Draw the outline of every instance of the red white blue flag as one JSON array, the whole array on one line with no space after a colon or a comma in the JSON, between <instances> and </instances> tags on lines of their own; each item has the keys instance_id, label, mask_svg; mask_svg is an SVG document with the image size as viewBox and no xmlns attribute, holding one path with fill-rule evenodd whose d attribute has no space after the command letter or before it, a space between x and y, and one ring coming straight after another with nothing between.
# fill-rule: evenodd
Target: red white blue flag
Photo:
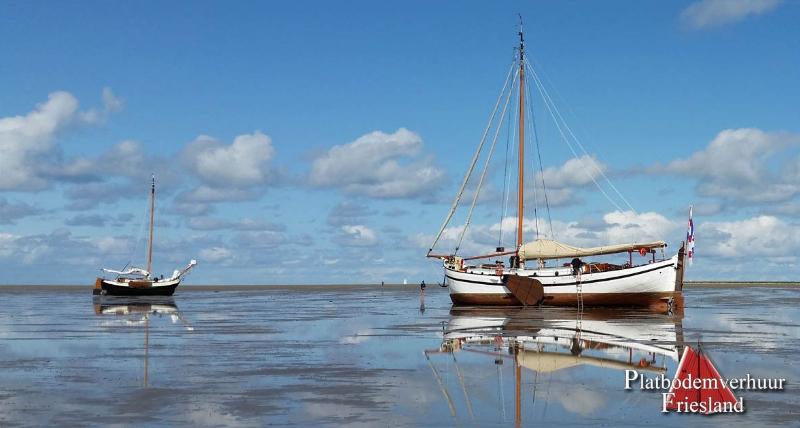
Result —
<instances>
[{"instance_id":1,"label":"red white blue flag","mask_svg":"<svg viewBox=\"0 0 800 428\"><path fill-rule=\"evenodd\" d=\"M690 206L689 215L686 243L687 259L689 264L691 265L694 257L694 249L695 245L694 232L694 226L692 216L692 206Z\"/></svg>"}]
</instances>

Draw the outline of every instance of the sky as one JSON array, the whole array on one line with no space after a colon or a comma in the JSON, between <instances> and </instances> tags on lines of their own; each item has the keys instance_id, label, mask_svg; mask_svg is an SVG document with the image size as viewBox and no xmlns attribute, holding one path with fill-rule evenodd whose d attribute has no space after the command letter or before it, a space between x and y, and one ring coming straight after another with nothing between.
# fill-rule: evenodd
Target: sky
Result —
<instances>
[{"instance_id":1,"label":"sky","mask_svg":"<svg viewBox=\"0 0 800 428\"><path fill-rule=\"evenodd\" d=\"M685 275L691 280L797 280L800 245L800 29L800 3L776 0L622 1L410 2L0 2L0 214L0 284L91 284L101 269L144 264L147 200L151 173L157 182L154 272L167 275L194 259L199 260L187 283L217 284L396 283L441 280L441 262L424 258L448 211L484 131L512 61L521 14L528 57L552 103L530 82L535 138L527 134L525 241L547 236L577 246L664 239L671 255L685 238L689 205L694 205L696 259ZM459 254L474 255L513 245L514 193L504 191L514 159L512 127L505 118ZM458 210L434 250L451 254L463 227L485 159L485 148ZM565 139L551 117L551 105L569 128ZM582 143L574 155L564 140Z\"/></svg>"}]
</instances>

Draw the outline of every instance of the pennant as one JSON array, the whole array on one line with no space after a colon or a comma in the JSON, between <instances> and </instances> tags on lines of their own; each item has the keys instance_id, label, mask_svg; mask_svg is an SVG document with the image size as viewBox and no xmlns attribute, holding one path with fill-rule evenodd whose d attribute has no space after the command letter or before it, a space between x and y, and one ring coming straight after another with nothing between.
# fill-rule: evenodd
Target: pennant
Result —
<instances>
[{"instance_id":1,"label":"pennant","mask_svg":"<svg viewBox=\"0 0 800 428\"><path fill-rule=\"evenodd\" d=\"M686 247L688 264L691 265L693 261L694 257L695 240L694 237L694 226L692 216L693 207L690 206L687 232L686 241Z\"/></svg>"}]
</instances>

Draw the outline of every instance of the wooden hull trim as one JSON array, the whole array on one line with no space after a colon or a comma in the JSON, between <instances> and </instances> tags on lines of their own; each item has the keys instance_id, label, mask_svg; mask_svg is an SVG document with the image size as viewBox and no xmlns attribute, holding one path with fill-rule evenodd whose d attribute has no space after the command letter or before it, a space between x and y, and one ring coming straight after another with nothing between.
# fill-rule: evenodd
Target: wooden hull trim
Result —
<instances>
[{"instance_id":1,"label":"wooden hull trim","mask_svg":"<svg viewBox=\"0 0 800 428\"><path fill-rule=\"evenodd\" d=\"M646 307L657 310L669 310L673 302L682 305L683 298L680 292L657 292L653 293L582 293L584 306ZM461 293L450 295L452 303L457 306L522 306L521 302L509 293ZM576 306L578 301L578 294L568 293L549 294L545 293L542 305L555 306Z\"/></svg>"}]
</instances>

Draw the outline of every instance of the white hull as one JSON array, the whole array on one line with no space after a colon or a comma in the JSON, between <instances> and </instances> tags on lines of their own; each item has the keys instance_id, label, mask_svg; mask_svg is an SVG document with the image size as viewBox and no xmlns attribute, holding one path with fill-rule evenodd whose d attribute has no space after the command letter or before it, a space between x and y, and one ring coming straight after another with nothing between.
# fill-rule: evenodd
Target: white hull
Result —
<instances>
[{"instance_id":1,"label":"white hull","mask_svg":"<svg viewBox=\"0 0 800 428\"><path fill-rule=\"evenodd\" d=\"M677 255L669 259L645 265L605 272L585 273L575 276L570 268L520 269L504 269L500 276L494 269L468 268L462 271L445 267L445 275L452 301L457 304L488 305L521 305L504 284L503 276L508 275L516 275L535 278L543 284L545 299L544 304L575 306L578 302L579 292L584 304L616 306L649 305L668 300L680 289L677 285L678 259Z\"/></svg>"}]
</instances>

